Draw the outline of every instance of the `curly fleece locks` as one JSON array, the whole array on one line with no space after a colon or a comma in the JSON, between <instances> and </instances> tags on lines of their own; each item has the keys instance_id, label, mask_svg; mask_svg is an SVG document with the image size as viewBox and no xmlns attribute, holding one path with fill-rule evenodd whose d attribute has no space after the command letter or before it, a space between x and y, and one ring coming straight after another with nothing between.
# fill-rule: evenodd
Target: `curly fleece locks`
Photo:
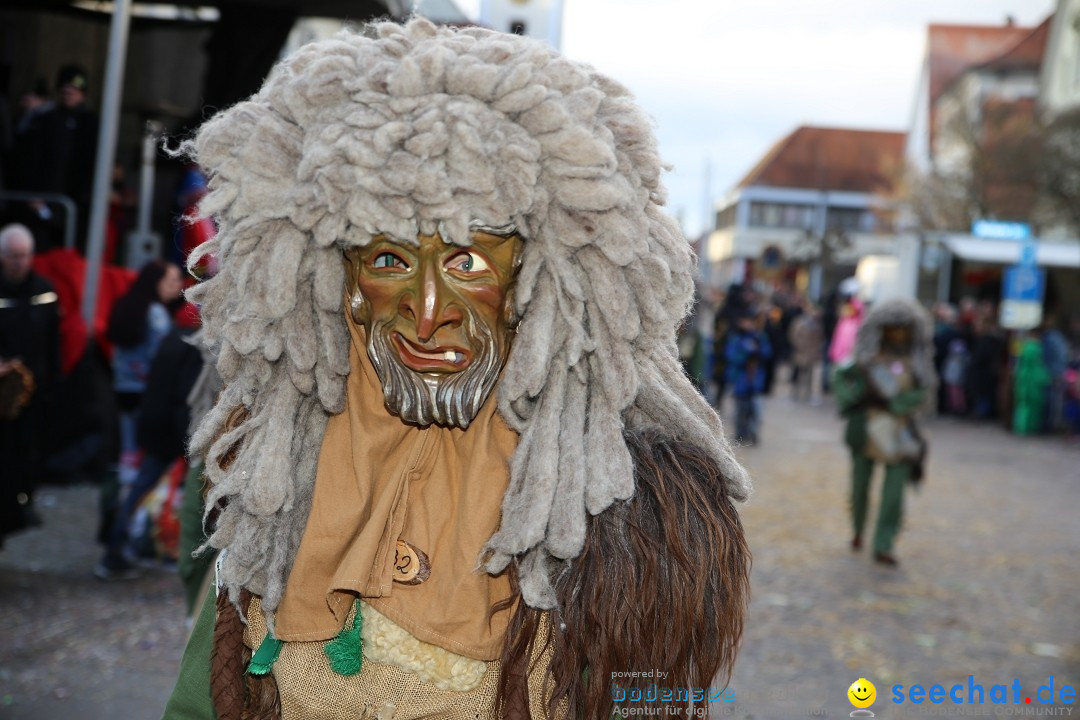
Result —
<instances>
[{"instance_id":1,"label":"curly fleece locks","mask_svg":"<svg viewBox=\"0 0 1080 720\"><path fill-rule=\"evenodd\" d=\"M233 596L242 586L262 596L268 614L278 605L310 508L316 465L327 417L343 409L349 342L343 314L343 248L366 244L379 232L405 244L438 229L446 240L467 245L470 221L498 227L512 222L526 240L513 302L521 322L498 392L498 410L520 436L503 505L501 527L487 545L482 567L496 573L517 560L524 600L538 609L555 606L552 573L583 550L587 512L595 514L634 493L633 470L622 430L655 426L705 449L720 465L734 499L746 499L750 482L725 441L719 419L684 376L675 354L675 330L692 299L693 255L672 219L662 212L661 165L649 122L622 86L532 40L474 28L450 30L416 18L405 25L376 24L372 37L349 33L304 47L276 67L258 94L212 118L184 148L210 173L210 192L200 208L219 222L219 235L192 255L218 254L221 272L189 294L202 308L207 341L220 346L218 366L227 388L192 440L192 450L218 460L231 448L240 448L227 469L208 461L210 508L227 501L208 544L228 549L219 572ZM226 420L242 406L249 417L233 429Z\"/></svg>"}]
</instances>

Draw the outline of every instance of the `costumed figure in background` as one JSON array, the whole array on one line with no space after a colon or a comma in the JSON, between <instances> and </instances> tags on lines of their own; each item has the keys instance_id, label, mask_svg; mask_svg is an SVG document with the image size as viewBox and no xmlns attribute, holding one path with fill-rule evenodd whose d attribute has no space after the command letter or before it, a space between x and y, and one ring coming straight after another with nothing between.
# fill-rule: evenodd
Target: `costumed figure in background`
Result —
<instances>
[{"instance_id":1,"label":"costumed figure in background","mask_svg":"<svg viewBox=\"0 0 1080 720\"><path fill-rule=\"evenodd\" d=\"M1035 337L1025 337L1018 341L1019 348L1016 356L1013 377L1013 405L1012 426L1013 432L1019 435L1033 435L1042 432L1048 389L1052 382L1052 375L1047 371L1042 343Z\"/></svg>"},{"instance_id":2,"label":"costumed figure in background","mask_svg":"<svg viewBox=\"0 0 1080 720\"><path fill-rule=\"evenodd\" d=\"M937 379L933 365L932 326L927 312L913 300L894 298L875 304L859 328L851 362L836 369L832 385L839 408L847 419L846 441L852 451L853 475L851 505L854 534L851 546L857 552L862 546L871 478L875 462L884 463L885 477L873 541L873 556L878 563L891 566L899 564L893 553L893 544L901 526L905 483L921 481L927 446L916 425L916 417L936 396Z\"/></svg>"},{"instance_id":3,"label":"costumed figure in background","mask_svg":"<svg viewBox=\"0 0 1080 720\"><path fill-rule=\"evenodd\" d=\"M661 670L672 688L711 688L731 673L747 601L749 554L733 503L748 497L749 480L726 443L721 422L680 368L675 335L693 296L694 259L674 220L662 211L661 164L649 121L622 86L530 39L477 28L447 29L419 19L307 45L273 69L260 93L212 118L184 148L208 173L210 190L200 209L218 222L219 234L190 257L189 267L211 252L220 261L217 275L188 292L201 305L205 340L216 348L224 390L192 438L190 450L206 459L209 548L218 549L217 596L199 614L166 717L372 718L611 717L619 693L633 694L655 681L637 676L613 685L614 673ZM709 697L672 699L662 696L651 704L704 711Z\"/></svg>"}]
</instances>

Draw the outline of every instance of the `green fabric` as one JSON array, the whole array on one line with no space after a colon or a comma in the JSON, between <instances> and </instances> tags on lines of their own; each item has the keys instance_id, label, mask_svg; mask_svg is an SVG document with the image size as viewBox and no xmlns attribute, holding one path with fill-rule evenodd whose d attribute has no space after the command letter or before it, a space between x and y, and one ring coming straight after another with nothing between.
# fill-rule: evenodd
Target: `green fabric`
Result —
<instances>
[{"instance_id":1,"label":"green fabric","mask_svg":"<svg viewBox=\"0 0 1080 720\"><path fill-rule=\"evenodd\" d=\"M874 464L873 460L863 454L854 454L852 458L852 473L853 477L851 505L854 534L862 537L864 528L869 496L869 490Z\"/></svg>"},{"instance_id":2,"label":"green fabric","mask_svg":"<svg viewBox=\"0 0 1080 720\"><path fill-rule=\"evenodd\" d=\"M355 675L361 671L363 662L363 651L362 628L363 621L359 599L356 604L352 626L344 627L334 639L326 643L324 650L333 671L339 675L348 676Z\"/></svg>"},{"instance_id":3,"label":"green fabric","mask_svg":"<svg viewBox=\"0 0 1080 720\"><path fill-rule=\"evenodd\" d=\"M254 675L266 675L270 672L274 663L277 659L283 646L284 641L272 637L271 633L267 632L259 647L252 657L247 668L247 672Z\"/></svg>"},{"instance_id":4,"label":"green fabric","mask_svg":"<svg viewBox=\"0 0 1080 720\"><path fill-rule=\"evenodd\" d=\"M1015 366L1014 377L1014 398L1013 429L1015 433L1025 435L1038 433L1041 429L1044 416L1047 391L1051 379L1045 365L1041 342L1034 339L1027 339L1022 342Z\"/></svg>"},{"instance_id":5,"label":"green fabric","mask_svg":"<svg viewBox=\"0 0 1080 720\"><path fill-rule=\"evenodd\" d=\"M910 463L898 463L896 464L886 464L882 497L874 537L873 546L874 552L891 553L895 539L900 530L902 520L904 491L905 483L909 478L912 467Z\"/></svg>"},{"instance_id":6,"label":"green fabric","mask_svg":"<svg viewBox=\"0 0 1080 720\"><path fill-rule=\"evenodd\" d=\"M874 552L891 553L902 522L904 485L911 475L911 463L885 464L885 477L873 541ZM869 488L875 462L864 454L853 454L853 461L851 506L853 526L855 534L861 536L865 527L865 522L869 499Z\"/></svg>"},{"instance_id":7,"label":"green fabric","mask_svg":"<svg viewBox=\"0 0 1080 720\"><path fill-rule=\"evenodd\" d=\"M912 388L912 389L901 391L888 402L888 410L892 415L907 416L913 414L923 403L926 396L925 390L921 388Z\"/></svg>"},{"instance_id":8,"label":"green fabric","mask_svg":"<svg viewBox=\"0 0 1080 720\"><path fill-rule=\"evenodd\" d=\"M867 438L867 413L863 404L867 394L867 385L864 373L853 363L836 367L833 371L830 386L840 412L848 420L845 432L845 442L854 453L861 454L865 449Z\"/></svg>"},{"instance_id":9,"label":"green fabric","mask_svg":"<svg viewBox=\"0 0 1080 720\"><path fill-rule=\"evenodd\" d=\"M193 462L184 481L184 489L180 514L180 534L178 550L178 573L184 587L187 612L189 616L193 613L206 575L213 566L216 554L211 552L205 552L197 557L192 557L192 553L206 541L202 523L204 507L203 496L203 462Z\"/></svg>"},{"instance_id":10,"label":"green fabric","mask_svg":"<svg viewBox=\"0 0 1080 720\"><path fill-rule=\"evenodd\" d=\"M216 610L216 593L212 583L203 602L202 609L194 626L182 659L179 676L161 720L216 720L217 716L213 708L210 687L210 666Z\"/></svg>"}]
</instances>

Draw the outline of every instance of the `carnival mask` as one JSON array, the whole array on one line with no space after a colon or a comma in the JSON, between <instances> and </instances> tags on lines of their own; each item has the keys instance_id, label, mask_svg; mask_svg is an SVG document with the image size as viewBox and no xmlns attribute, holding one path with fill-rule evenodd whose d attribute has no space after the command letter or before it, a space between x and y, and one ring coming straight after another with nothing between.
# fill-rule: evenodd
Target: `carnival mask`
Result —
<instances>
[{"instance_id":1,"label":"carnival mask","mask_svg":"<svg viewBox=\"0 0 1080 720\"><path fill-rule=\"evenodd\" d=\"M467 428L494 388L509 353L513 318L512 289L523 244L516 232L472 231L468 247L446 243L439 234L418 236L418 245L398 243L377 235L368 246L346 249L345 258L350 310L355 321L366 329L367 351L381 381L387 408L406 422L422 425L435 424Z\"/></svg>"},{"instance_id":2,"label":"carnival mask","mask_svg":"<svg viewBox=\"0 0 1080 720\"><path fill-rule=\"evenodd\" d=\"M914 332L912 326L908 324L887 324L882 327L880 347L881 351L897 355L906 355L912 352Z\"/></svg>"}]
</instances>

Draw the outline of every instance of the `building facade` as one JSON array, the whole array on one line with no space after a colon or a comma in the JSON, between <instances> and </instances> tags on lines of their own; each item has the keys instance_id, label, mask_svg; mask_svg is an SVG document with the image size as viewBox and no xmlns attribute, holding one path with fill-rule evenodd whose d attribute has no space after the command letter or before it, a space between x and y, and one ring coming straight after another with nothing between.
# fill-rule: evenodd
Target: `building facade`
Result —
<instances>
[{"instance_id":1,"label":"building facade","mask_svg":"<svg viewBox=\"0 0 1080 720\"><path fill-rule=\"evenodd\" d=\"M717 288L745 280L762 279L789 282L816 297L829 290L844 277L852 275L859 260L868 256L897 257L897 247L890 194L901 165L905 134L897 132L803 126L779 141L716 207L715 228L706 241L703 268L706 283Z\"/></svg>"}]
</instances>

